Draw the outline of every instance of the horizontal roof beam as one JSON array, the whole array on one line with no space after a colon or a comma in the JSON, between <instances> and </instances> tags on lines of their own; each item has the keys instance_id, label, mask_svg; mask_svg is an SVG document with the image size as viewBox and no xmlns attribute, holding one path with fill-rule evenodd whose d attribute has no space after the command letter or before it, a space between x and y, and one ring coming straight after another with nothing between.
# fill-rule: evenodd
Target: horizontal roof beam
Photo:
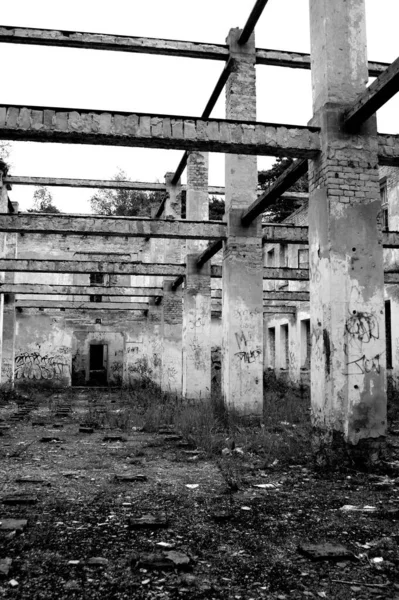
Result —
<instances>
[{"instance_id":1,"label":"horizontal roof beam","mask_svg":"<svg viewBox=\"0 0 399 600\"><path fill-rule=\"evenodd\" d=\"M148 303L144 302L90 302L58 300L54 301L44 300L15 300L15 309L25 309L29 308L46 309L91 310L141 310L146 311L149 307Z\"/></svg>"},{"instance_id":2,"label":"horizontal roof beam","mask_svg":"<svg viewBox=\"0 0 399 600\"><path fill-rule=\"evenodd\" d=\"M270 185L268 189L255 200L243 214L241 219L243 226L249 226L253 220L263 213L266 209L274 204L280 198L282 194L290 189L297 181L301 177L307 173L308 169L308 161L303 159L295 161Z\"/></svg>"},{"instance_id":3,"label":"horizontal roof beam","mask_svg":"<svg viewBox=\"0 0 399 600\"><path fill-rule=\"evenodd\" d=\"M136 287L108 286L58 285L23 283L9 283L0 283L0 293L6 294L31 295L71 295L82 296L97 295L127 297L156 297L163 296L163 289L159 287Z\"/></svg>"},{"instance_id":4,"label":"horizontal roof beam","mask_svg":"<svg viewBox=\"0 0 399 600\"><path fill-rule=\"evenodd\" d=\"M292 226L283 224L281 225L267 225L262 228L262 240L263 244L275 243L294 244L303 244L308 245L308 226Z\"/></svg>"},{"instance_id":5,"label":"horizontal roof beam","mask_svg":"<svg viewBox=\"0 0 399 600\"><path fill-rule=\"evenodd\" d=\"M29 273L33 272L50 273L78 273L83 274L97 273L102 273L124 275L138 275L161 276L175 277L185 274L185 264L149 263L138 262L110 261L90 261L68 260L50 260L28 259L0 259L0 272L24 272Z\"/></svg>"},{"instance_id":6,"label":"horizontal roof beam","mask_svg":"<svg viewBox=\"0 0 399 600\"><path fill-rule=\"evenodd\" d=\"M269 291L263 290L263 301L274 301L307 302L309 301L309 292L305 291ZM222 289L212 289L212 299L222 299Z\"/></svg>"},{"instance_id":7,"label":"horizontal roof beam","mask_svg":"<svg viewBox=\"0 0 399 600\"><path fill-rule=\"evenodd\" d=\"M160 220L146 218L124 217L115 217L84 215L37 213L20 213L16 214L0 213L0 231L4 232L49 235L58 234L77 235L145 238L149 237L156 238L189 239L217 239L226 235L227 225L222 222L216 221Z\"/></svg>"},{"instance_id":8,"label":"horizontal roof beam","mask_svg":"<svg viewBox=\"0 0 399 600\"><path fill-rule=\"evenodd\" d=\"M192 150L254 155L288 156L310 158L318 154L320 147L319 128L311 127L216 119L203 120L195 117L119 112L95 111L84 109L40 107L30 107L19 105L0 105L0 139L45 142L69 143Z\"/></svg>"},{"instance_id":9,"label":"horizontal roof beam","mask_svg":"<svg viewBox=\"0 0 399 600\"><path fill-rule=\"evenodd\" d=\"M68 178L35 177L25 176L12 176L8 175L2 179L5 184L10 186L15 185L30 185L35 186L58 187L86 188L105 189L118 189L155 192L160 191L162 192L166 190L165 184L148 182L139 182L108 180L76 179Z\"/></svg>"},{"instance_id":10,"label":"horizontal roof beam","mask_svg":"<svg viewBox=\"0 0 399 600\"><path fill-rule=\"evenodd\" d=\"M229 57L228 45L138 37L123 36L108 34L92 33L17 27L11 26L1 26L0 31L0 43L11 43L52 46L138 53L142 53L202 59L227 61ZM256 63L262 65L305 69L309 70L311 67L309 54L295 52L265 49L258 49L256 51ZM376 77L388 67L390 63L384 63L369 61L369 76Z\"/></svg>"},{"instance_id":11,"label":"horizontal roof beam","mask_svg":"<svg viewBox=\"0 0 399 600\"><path fill-rule=\"evenodd\" d=\"M67 178L36 177L24 176L7 176L2 179L5 184L10 186L15 185L27 185L53 187L91 188L102 189L121 189L137 191L162 192L166 192L166 186L164 183L152 182L136 182L128 181L106 180L77 179ZM219 194L223 195L225 192L224 187L218 186L208 186L208 194ZM186 190L187 186L182 184L182 189Z\"/></svg>"},{"instance_id":12,"label":"horizontal roof beam","mask_svg":"<svg viewBox=\"0 0 399 600\"><path fill-rule=\"evenodd\" d=\"M397 58L383 73L379 75L377 79L361 93L350 109L345 112L344 119L344 123L348 130L353 131L357 129L380 108L394 96L399 90L399 58Z\"/></svg>"}]
</instances>

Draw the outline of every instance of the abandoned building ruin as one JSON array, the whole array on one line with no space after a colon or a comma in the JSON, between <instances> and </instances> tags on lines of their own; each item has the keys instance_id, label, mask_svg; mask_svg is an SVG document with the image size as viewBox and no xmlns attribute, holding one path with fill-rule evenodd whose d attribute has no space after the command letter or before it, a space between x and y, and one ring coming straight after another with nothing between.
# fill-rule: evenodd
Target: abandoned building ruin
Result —
<instances>
[{"instance_id":1,"label":"abandoned building ruin","mask_svg":"<svg viewBox=\"0 0 399 600\"><path fill-rule=\"evenodd\" d=\"M207 399L221 372L221 394L227 407L252 416L262 414L264 372L272 368L277 375L310 385L315 446L333 452L358 448L371 459L383 447L387 426L387 377L399 375L399 272L396 261L399 244L399 135L378 135L375 112L396 93L399 83L399 59L390 65L367 61L364 0L310 0L311 55L256 48L253 30L268 0L257 0L244 29L231 29L225 45L0 26L0 42L148 53L225 61L225 68L201 117L113 112L18 105L0 105L0 138L5 140L129 146L185 150L185 154L175 173L167 173L163 184L37 178L8 175L4 166L1 182L1 311L3 315L1 381L54 380L57 385L119 385L147 375L164 390L195 399ZM73 187L112 187L167 192L164 200L152 218L135 218L21 213L8 196L13 185L61 185ZM313 116L308 126L266 123L256 121L256 65L312 69ZM307 172L309 177L309 199L282 223L262 223L263 212ZM295 158L293 165L263 194L257 193L257 155ZM225 189L208 186L208 152L225 153ZM209 193L225 194L225 221L209 221ZM212 119L210 113L224 88L226 95L226 119ZM181 175L187 166L186 219L181 219ZM376 80L367 87L369 75Z\"/></svg>"}]
</instances>

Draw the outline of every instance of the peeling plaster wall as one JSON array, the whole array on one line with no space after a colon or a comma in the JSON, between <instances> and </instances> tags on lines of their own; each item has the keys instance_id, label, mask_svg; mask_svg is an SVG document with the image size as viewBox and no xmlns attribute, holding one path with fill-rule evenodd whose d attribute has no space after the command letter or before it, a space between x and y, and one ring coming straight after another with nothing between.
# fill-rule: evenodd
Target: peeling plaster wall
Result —
<instances>
[{"instance_id":1,"label":"peeling plaster wall","mask_svg":"<svg viewBox=\"0 0 399 600\"><path fill-rule=\"evenodd\" d=\"M72 360L72 333L66 325L64 316L48 312L40 312L35 309L29 309L22 312L17 312L15 349L15 359L14 370L15 384L31 382L40 383L50 383L56 386L71 386Z\"/></svg>"}]
</instances>

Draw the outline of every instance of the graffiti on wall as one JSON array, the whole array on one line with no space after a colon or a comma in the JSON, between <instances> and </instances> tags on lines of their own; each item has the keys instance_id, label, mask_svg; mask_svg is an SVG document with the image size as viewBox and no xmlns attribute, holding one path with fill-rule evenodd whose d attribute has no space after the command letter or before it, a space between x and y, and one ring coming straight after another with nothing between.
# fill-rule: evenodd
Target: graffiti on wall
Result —
<instances>
[{"instance_id":1,"label":"graffiti on wall","mask_svg":"<svg viewBox=\"0 0 399 600\"><path fill-rule=\"evenodd\" d=\"M241 362L249 364L254 363L261 354L261 350L258 348L250 348L245 335L243 331L235 333L235 337L239 351L234 354L242 361Z\"/></svg>"},{"instance_id":2,"label":"graffiti on wall","mask_svg":"<svg viewBox=\"0 0 399 600\"><path fill-rule=\"evenodd\" d=\"M52 356L46 355L42 355L38 352L22 352L15 356L15 364L14 373L15 379L46 380L57 380L70 375L70 368L64 353Z\"/></svg>"}]
</instances>

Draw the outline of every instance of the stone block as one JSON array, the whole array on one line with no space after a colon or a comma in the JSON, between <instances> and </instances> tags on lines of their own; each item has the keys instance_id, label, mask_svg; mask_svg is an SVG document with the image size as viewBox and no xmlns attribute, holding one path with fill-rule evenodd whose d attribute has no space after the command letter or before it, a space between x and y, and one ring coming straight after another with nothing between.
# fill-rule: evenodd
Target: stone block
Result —
<instances>
[{"instance_id":1,"label":"stone block","mask_svg":"<svg viewBox=\"0 0 399 600\"><path fill-rule=\"evenodd\" d=\"M16 128L17 126L18 119L19 115L19 109L15 107L10 107L7 112L7 117L6 119L8 128Z\"/></svg>"},{"instance_id":2,"label":"stone block","mask_svg":"<svg viewBox=\"0 0 399 600\"><path fill-rule=\"evenodd\" d=\"M91 129L92 133L98 133L100 130L100 119L98 114L91 113L92 118L91 125Z\"/></svg>"},{"instance_id":3,"label":"stone block","mask_svg":"<svg viewBox=\"0 0 399 600\"><path fill-rule=\"evenodd\" d=\"M219 141L220 137L218 122L212 121L208 121L206 127L208 139L212 141Z\"/></svg>"},{"instance_id":4,"label":"stone block","mask_svg":"<svg viewBox=\"0 0 399 600\"><path fill-rule=\"evenodd\" d=\"M109 113L101 113L99 121L100 126L99 129L99 133L104 134L108 134L111 132L112 122L112 115Z\"/></svg>"},{"instance_id":5,"label":"stone block","mask_svg":"<svg viewBox=\"0 0 399 600\"><path fill-rule=\"evenodd\" d=\"M6 120L6 107L2 106L4 107L0 107L0 127L4 127Z\"/></svg>"},{"instance_id":6,"label":"stone block","mask_svg":"<svg viewBox=\"0 0 399 600\"><path fill-rule=\"evenodd\" d=\"M82 132L87 133L91 133L92 129L92 117L91 113L84 113L81 115L82 123Z\"/></svg>"},{"instance_id":7,"label":"stone block","mask_svg":"<svg viewBox=\"0 0 399 600\"><path fill-rule=\"evenodd\" d=\"M163 118L163 134L162 132L163 137L167 138L171 138L172 136L171 124L171 120L172 119L164 117L166 118Z\"/></svg>"},{"instance_id":8,"label":"stone block","mask_svg":"<svg viewBox=\"0 0 399 600\"><path fill-rule=\"evenodd\" d=\"M68 113L66 112L56 112L55 119L55 130L64 132L68 131Z\"/></svg>"},{"instance_id":9,"label":"stone block","mask_svg":"<svg viewBox=\"0 0 399 600\"><path fill-rule=\"evenodd\" d=\"M172 133L172 137L178 139L182 139L183 137L183 120L179 119L172 119L171 121Z\"/></svg>"},{"instance_id":10,"label":"stone block","mask_svg":"<svg viewBox=\"0 0 399 600\"><path fill-rule=\"evenodd\" d=\"M196 129L196 124L194 120L185 120L184 123L184 138L187 139L196 139L197 134Z\"/></svg>"},{"instance_id":11,"label":"stone block","mask_svg":"<svg viewBox=\"0 0 399 600\"><path fill-rule=\"evenodd\" d=\"M52 129L54 124L55 118L55 114L56 114L54 110L46 109L45 108L43 115L43 124L45 129L50 130Z\"/></svg>"},{"instance_id":12,"label":"stone block","mask_svg":"<svg viewBox=\"0 0 399 600\"><path fill-rule=\"evenodd\" d=\"M134 114L129 114L125 119L125 135L133 136L137 136L138 129L139 125L139 119L138 115Z\"/></svg>"},{"instance_id":13,"label":"stone block","mask_svg":"<svg viewBox=\"0 0 399 600\"><path fill-rule=\"evenodd\" d=\"M125 135L126 129L126 118L124 115L116 114L114 115L113 124L113 128L112 132L116 135Z\"/></svg>"},{"instance_id":14,"label":"stone block","mask_svg":"<svg viewBox=\"0 0 399 600\"><path fill-rule=\"evenodd\" d=\"M163 119L161 118L152 117L151 120L151 135L155 137L163 137Z\"/></svg>"},{"instance_id":15,"label":"stone block","mask_svg":"<svg viewBox=\"0 0 399 600\"><path fill-rule=\"evenodd\" d=\"M21 108L19 117L18 122L19 129L20 128L26 130L30 128L31 124L31 112L29 109L25 108Z\"/></svg>"},{"instance_id":16,"label":"stone block","mask_svg":"<svg viewBox=\"0 0 399 600\"><path fill-rule=\"evenodd\" d=\"M77 112L77 111L73 111L68 113L68 129L72 131L82 131L83 127L83 125L80 113Z\"/></svg>"},{"instance_id":17,"label":"stone block","mask_svg":"<svg viewBox=\"0 0 399 600\"><path fill-rule=\"evenodd\" d=\"M151 137L151 118L148 116L140 116L139 121L139 132L138 132L140 137Z\"/></svg>"},{"instance_id":18,"label":"stone block","mask_svg":"<svg viewBox=\"0 0 399 600\"><path fill-rule=\"evenodd\" d=\"M231 129L229 124L225 122L221 122L220 125L219 129L220 135L220 141L223 142L230 143L231 141Z\"/></svg>"}]
</instances>

